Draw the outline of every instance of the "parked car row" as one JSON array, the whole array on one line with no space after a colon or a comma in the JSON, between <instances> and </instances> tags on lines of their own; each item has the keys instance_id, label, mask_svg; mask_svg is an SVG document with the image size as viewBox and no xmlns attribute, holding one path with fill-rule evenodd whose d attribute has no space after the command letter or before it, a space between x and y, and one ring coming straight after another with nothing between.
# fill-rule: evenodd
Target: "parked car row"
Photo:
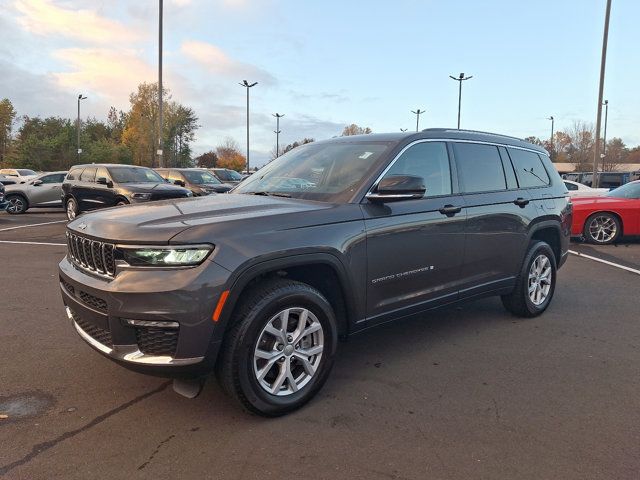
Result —
<instances>
[{"instance_id":1,"label":"parked car row","mask_svg":"<svg viewBox=\"0 0 640 480\"><path fill-rule=\"evenodd\" d=\"M75 218L79 213L106 207L160 199L207 195L214 193L226 193L243 178L236 172L220 168L208 170L197 168L153 169L145 167L115 164L89 164L74 166L69 172L63 171L43 173L38 175L26 175L33 170L19 169L3 169L4 175L0 175L0 183L6 187L5 198L7 203L0 208L11 214L21 214L32 208L57 208L65 207L69 219ZM232 184L222 182L219 178L231 178Z\"/></svg>"},{"instance_id":2,"label":"parked car row","mask_svg":"<svg viewBox=\"0 0 640 480\"><path fill-rule=\"evenodd\" d=\"M630 171L626 172L598 172L598 185L602 188L606 188L608 191L630 182L640 179L640 172L635 171L633 172ZM591 187L593 183L593 172L570 172L562 175L563 179L575 182Z\"/></svg>"}]
</instances>

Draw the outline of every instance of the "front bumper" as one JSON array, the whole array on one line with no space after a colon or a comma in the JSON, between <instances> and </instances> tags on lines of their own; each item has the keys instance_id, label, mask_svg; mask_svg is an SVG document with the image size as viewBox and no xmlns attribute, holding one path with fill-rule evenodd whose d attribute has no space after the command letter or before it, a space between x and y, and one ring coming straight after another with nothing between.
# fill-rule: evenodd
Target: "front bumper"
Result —
<instances>
[{"instance_id":1,"label":"front bumper","mask_svg":"<svg viewBox=\"0 0 640 480\"><path fill-rule=\"evenodd\" d=\"M84 271L77 267L65 257L58 266L61 292L69 320L82 339L101 354L130 369L143 373L162 376L195 376L205 373L213 368L220 344L212 339L216 325L212 320L212 315L229 272L208 259L201 266L185 269L154 269L121 271L112 279L100 278ZM138 321L133 326L131 320Z\"/></svg>"}]
</instances>

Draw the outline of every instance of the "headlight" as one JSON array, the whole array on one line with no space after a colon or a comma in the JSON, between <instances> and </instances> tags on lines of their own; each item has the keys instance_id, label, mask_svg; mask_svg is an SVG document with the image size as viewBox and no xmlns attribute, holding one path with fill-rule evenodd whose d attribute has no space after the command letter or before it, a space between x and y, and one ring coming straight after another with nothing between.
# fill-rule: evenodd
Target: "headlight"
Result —
<instances>
[{"instance_id":1,"label":"headlight","mask_svg":"<svg viewBox=\"0 0 640 480\"><path fill-rule=\"evenodd\" d=\"M203 262L214 248L210 245L198 245L196 246L138 247L127 248L126 246L119 246L118 249L123 253L123 259L131 266L163 267L170 266L195 266Z\"/></svg>"},{"instance_id":2,"label":"headlight","mask_svg":"<svg viewBox=\"0 0 640 480\"><path fill-rule=\"evenodd\" d=\"M151 193L132 193L131 196L132 199L139 200L149 200L151 197Z\"/></svg>"}]
</instances>

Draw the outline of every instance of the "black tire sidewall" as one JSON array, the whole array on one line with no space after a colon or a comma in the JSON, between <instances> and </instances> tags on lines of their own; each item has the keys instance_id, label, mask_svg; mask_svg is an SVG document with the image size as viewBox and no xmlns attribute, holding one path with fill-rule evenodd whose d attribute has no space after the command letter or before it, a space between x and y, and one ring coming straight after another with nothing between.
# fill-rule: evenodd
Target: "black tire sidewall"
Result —
<instances>
[{"instance_id":1,"label":"black tire sidewall","mask_svg":"<svg viewBox=\"0 0 640 480\"><path fill-rule=\"evenodd\" d=\"M583 235L587 242L598 245L608 245L613 243L620 237L622 225L618 218L614 215L606 212L600 213L594 213L588 217L583 228ZM612 239L605 242L601 242L597 240L592 237L589 231L589 226L593 219L599 216L604 216L610 218L615 222L616 226L616 233Z\"/></svg>"},{"instance_id":2,"label":"black tire sidewall","mask_svg":"<svg viewBox=\"0 0 640 480\"><path fill-rule=\"evenodd\" d=\"M274 416L283 414L296 409L303 405L315 395L325 382L331 370L337 346L337 330L332 309L325 299L312 291L302 290L298 292L288 292L272 297L268 303L260 303L250 312L245 321L245 326L235 352L236 357L237 377L241 389L249 402L263 414ZM316 315L323 328L324 342L324 351L316 373L309 383L296 393L282 397L269 394L260 385L255 377L253 369L253 355L258 336L268 321L281 310L294 307L301 307L306 308Z\"/></svg>"},{"instance_id":3,"label":"black tire sidewall","mask_svg":"<svg viewBox=\"0 0 640 480\"><path fill-rule=\"evenodd\" d=\"M551 302L555 291L557 276L557 265L554 252L548 244L543 242L538 242L531 247L524 263L523 269L521 273L523 284L523 292L525 304L530 313L534 315L538 315L546 310ZM552 278L550 291L543 303L539 305L535 305L530 299L528 289L528 277L531 266L535 259L543 253L550 261L552 270Z\"/></svg>"}]
</instances>

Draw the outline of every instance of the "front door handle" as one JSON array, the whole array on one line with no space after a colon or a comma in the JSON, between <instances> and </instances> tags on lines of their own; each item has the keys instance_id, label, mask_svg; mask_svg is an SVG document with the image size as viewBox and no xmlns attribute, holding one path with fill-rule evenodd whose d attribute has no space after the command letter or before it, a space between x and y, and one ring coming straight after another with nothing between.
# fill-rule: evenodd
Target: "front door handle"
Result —
<instances>
[{"instance_id":1,"label":"front door handle","mask_svg":"<svg viewBox=\"0 0 640 480\"><path fill-rule=\"evenodd\" d=\"M514 205L515 204L522 208L523 208L530 203L530 200L520 197L513 201Z\"/></svg>"},{"instance_id":2,"label":"front door handle","mask_svg":"<svg viewBox=\"0 0 640 480\"><path fill-rule=\"evenodd\" d=\"M453 205L448 204L438 210L440 213L449 217L451 217L458 213L462 210L462 207L458 207Z\"/></svg>"}]
</instances>

